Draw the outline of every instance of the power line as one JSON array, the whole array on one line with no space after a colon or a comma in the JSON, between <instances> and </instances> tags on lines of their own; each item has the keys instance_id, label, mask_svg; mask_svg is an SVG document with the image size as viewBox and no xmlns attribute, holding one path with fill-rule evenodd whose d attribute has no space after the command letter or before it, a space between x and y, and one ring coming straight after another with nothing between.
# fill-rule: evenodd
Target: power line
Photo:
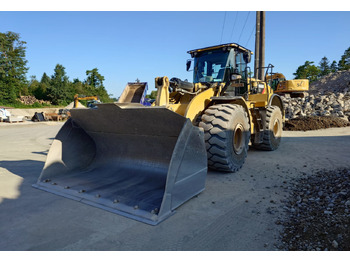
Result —
<instances>
[{"instance_id":1,"label":"power line","mask_svg":"<svg viewBox=\"0 0 350 262\"><path fill-rule=\"evenodd\" d=\"M251 11L249 11L246 18L245 22L240 35L238 42L239 44L240 39L246 25L250 12Z\"/></svg>"},{"instance_id":2,"label":"power line","mask_svg":"<svg viewBox=\"0 0 350 262\"><path fill-rule=\"evenodd\" d=\"M224 14L224 19L222 27L222 31L221 35L220 44L222 43L223 34L224 30L224 28L226 17L226 10Z\"/></svg>"},{"instance_id":3,"label":"power line","mask_svg":"<svg viewBox=\"0 0 350 262\"><path fill-rule=\"evenodd\" d=\"M236 14L234 24L232 29L230 39L229 37L230 41L232 41L232 38L233 34L237 19L238 15L238 11L236 11Z\"/></svg>"},{"instance_id":4,"label":"power line","mask_svg":"<svg viewBox=\"0 0 350 262\"><path fill-rule=\"evenodd\" d=\"M255 24L252 29L251 33L248 39L246 44L244 45L247 47L253 33L255 28Z\"/></svg>"}]
</instances>

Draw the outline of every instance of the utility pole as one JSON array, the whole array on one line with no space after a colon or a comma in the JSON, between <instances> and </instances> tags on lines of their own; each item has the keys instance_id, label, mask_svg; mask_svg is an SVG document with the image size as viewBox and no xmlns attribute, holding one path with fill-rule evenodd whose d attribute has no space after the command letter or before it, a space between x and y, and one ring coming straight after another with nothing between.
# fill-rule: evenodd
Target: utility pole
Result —
<instances>
[{"instance_id":1,"label":"utility pole","mask_svg":"<svg viewBox=\"0 0 350 262\"><path fill-rule=\"evenodd\" d=\"M258 69L259 67L259 63L260 53L259 55L260 47L260 12L258 11L256 11L256 26L255 43L254 66L254 78L258 79L259 77L259 73Z\"/></svg>"},{"instance_id":2,"label":"utility pole","mask_svg":"<svg viewBox=\"0 0 350 262\"><path fill-rule=\"evenodd\" d=\"M264 80L264 75L265 57L265 11L261 11L260 20L261 18L260 24L261 28L260 33L261 33L260 44L260 60L259 58L260 68L259 79Z\"/></svg>"},{"instance_id":3,"label":"utility pole","mask_svg":"<svg viewBox=\"0 0 350 262\"><path fill-rule=\"evenodd\" d=\"M254 77L258 79L263 80L264 75L265 57L265 11L257 11L256 14L256 31L255 46L254 73Z\"/></svg>"}]
</instances>

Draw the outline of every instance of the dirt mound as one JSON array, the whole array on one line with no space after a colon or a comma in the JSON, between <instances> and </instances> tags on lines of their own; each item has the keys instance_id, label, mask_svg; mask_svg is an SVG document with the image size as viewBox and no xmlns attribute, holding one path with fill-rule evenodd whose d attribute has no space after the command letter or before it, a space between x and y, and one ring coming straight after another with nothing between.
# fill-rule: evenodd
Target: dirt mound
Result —
<instances>
[{"instance_id":1,"label":"dirt mound","mask_svg":"<svg viewBox=\"0 0 350 262\"><path fill-rule=\"evenodd\" d=\"M314 82L310 83L310 88L309 86L310 93L319 93L317 92L324 93L330 92L335 93L342 92L346 92L350 90L350 70L344 70L342 71L334 72L329 74Z\"/></svg>"},{"instance_id":2,"label":"dirt mound","mask_svg":"<svg viewBox=\"0 0 350 262\"><path fill-rule=\"evenodd\" d=\"M336 127L343 127L350 126L350 122L344 119L338 117L328 116L320 117L322 116L310 116L306 117L302 117L297 119L293 119L286 122L284 128L284 130L289 131L302 131L313 130L329 128Z\"/></svg>"}]
</instances>

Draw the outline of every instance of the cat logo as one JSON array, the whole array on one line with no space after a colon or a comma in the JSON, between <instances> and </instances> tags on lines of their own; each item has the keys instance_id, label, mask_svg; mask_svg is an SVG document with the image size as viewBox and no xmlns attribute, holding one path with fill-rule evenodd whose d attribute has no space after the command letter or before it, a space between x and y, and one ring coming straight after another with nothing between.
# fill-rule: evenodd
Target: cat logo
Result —
<instances>
[{"instance_id":1,"label":"cat logo","mask_svg":"<svg viewBox=\"0 0 350 262\"><path fill-rule=\"evenodd\" d=\"M299 81L301 82L297 83L297 87L302 87L303 85L303 81Z\"/></svg>"}]
</instances>

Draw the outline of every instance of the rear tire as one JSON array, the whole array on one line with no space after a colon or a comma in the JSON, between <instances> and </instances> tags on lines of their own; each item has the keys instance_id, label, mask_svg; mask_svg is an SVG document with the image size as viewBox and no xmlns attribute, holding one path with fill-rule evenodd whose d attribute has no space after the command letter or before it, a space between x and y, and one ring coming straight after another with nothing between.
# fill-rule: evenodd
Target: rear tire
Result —
<instances>
[{"instance_id":1,"label":"rear tire","mask_svg":"<svg viewBox=\"0 0 350 262\"><path fill-rule=\"evenodd\" d=\"M279 147L281 139L283 126L282 115L280 108L277 106L269 106L266 110L266 114L263 118L263 129L264 127L263 136L263 142L260 144L254 146L258 149L269 151L273 151L277 149Z\"/></svg>"},{"instance_id":2,"label":"rear tire","mask_svg":"<svg viewBox=\"0 0 350 262\"><path fill-rule=\"evenodd\" d=\"M241 105L231 104L220 104L209 107L202 116L199 126L204 129L204 133L208 160L208 166L213 169L226 172L235 172L240 169L243 165L247 156L248 146L250 135L250 128L249 119L246 111Z\"/></svg>"}]
</instances>

